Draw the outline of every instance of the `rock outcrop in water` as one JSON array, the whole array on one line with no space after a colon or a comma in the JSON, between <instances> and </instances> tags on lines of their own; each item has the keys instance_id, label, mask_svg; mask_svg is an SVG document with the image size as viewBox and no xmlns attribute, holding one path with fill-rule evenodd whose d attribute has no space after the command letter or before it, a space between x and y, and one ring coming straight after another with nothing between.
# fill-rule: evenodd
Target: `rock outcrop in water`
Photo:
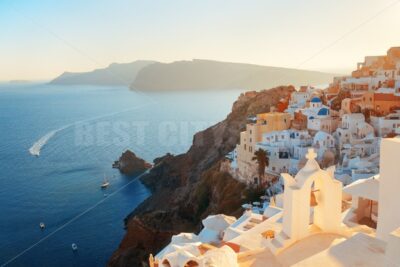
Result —
<instances>
[{"instance_id":1,"label":"rock outcrop in water","mask_svg":"<svg viewBox=\"0 0 400 267\"><path fill-rule=\"evenodd\" d=\"M134 175L132 174L143 172L150 168L151 168L151 164L148 163L144 160L136 156L136 154L129 150L126 150L121 156L118 161L115 162L113 166L117 167L121 172L122 173L128 175Z\"/></svg>"},{"instance_id":2,"label":"rock outcrop in water","mask_svg":"<svg viewBox=\"0 0 400 267\"><path fill-rule=\"evenodd\" d=\"M275 106L281 98L286 97L294 90L294 86L282 86L267 90L243 94L239 98L234 104L231 112L226 119L207 129L198 133L194 137L192 146L186 153L174 156L170 154L157 159L157 164L150 172L142 178L142 182L151 189L153 194L134 210L125 220L127 232L119 247L114 253L108 263L108 267L146 266L149 253L155 254L169 242L172 235L181 232L196 232L200 230L201 220L210 214L219 213L238 216L242 213L241 204L251 199L253 192L249 191L243 184L234 179L228 174L220 171L219 164L226 154L234 149L239 140L239 132L245 128L246 118L250 115L269 111L271 106Z\"/></svg>"}]
</instances>

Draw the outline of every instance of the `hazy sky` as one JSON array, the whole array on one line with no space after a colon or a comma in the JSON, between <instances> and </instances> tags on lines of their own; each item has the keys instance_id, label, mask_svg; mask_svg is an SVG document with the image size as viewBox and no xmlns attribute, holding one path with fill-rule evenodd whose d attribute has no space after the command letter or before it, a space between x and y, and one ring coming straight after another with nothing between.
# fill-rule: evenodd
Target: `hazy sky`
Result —
<instances>
[{"instance_id":1,"label":"hazy sky","mask_svg":"<svg viewBox=\"0 0 400 267\"><path fill-rule=\"evenodd\" d=\"M0 0L0 80L23 79L51 79L65 71L85 71L106 66L112 62L129 62L139 59L150 59L166 62L196 58L318 70L325 71L349 71L366 55L384 54L390 46L400 46L400 1L386 0L290 0L205 0L197 1L179 0L140 1L104 0L69 1L65 0L49 1L36 1Z\"/></svg>"}]
</instances>

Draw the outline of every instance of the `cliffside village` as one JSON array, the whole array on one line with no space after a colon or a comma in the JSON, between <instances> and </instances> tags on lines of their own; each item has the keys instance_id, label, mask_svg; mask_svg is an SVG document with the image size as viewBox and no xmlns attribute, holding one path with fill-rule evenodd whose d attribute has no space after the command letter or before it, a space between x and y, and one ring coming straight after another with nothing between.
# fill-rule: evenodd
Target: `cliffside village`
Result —
<instances>
[{"instance_id":1,"label":"cliffside village","mask_svg":"<svg viewBox=\"0 0 400 267\"><path fill-rule=\"evenodd\" d=\"M324 266L400 266L400 193L400 168L398 164L400 156L400 76L400 46L388 49L386 56L367 56L349 76L335 78L327 88L303 86L266 113L249 115L245 131L240 133L240 142L221 165L221 170L230 173L234 178L251 185L269 187L260 202L244 203L244 213L239 219L221 214L210 216L203 220L204 229L198 234L184 233L172 237L171 243L154 257L150 255L150 266L174 267L179 266Z\"/></svg>"},{"instance_id":2,"label":"cliffside village","mask_svg":"<svg viewBox=\"0 0 400 267\"><path fill-rule=\"evenodd\" d=\"M296 174L306 161L305 156L309 148L314 148L317 154L317 160L322 167L336 165L335 177L346 185L359 179L368 177L379 173L379 146L382 138L395 136L400 133L400 46L389 49L386 56L366 56L364 63L357 63L357 69L349 76L335 78L332 84L326 89L320 89L310 86L303 86L297 91L292 93L289 99L282 99L278 106L268 113L258 114L248 118L246 130L240 133L240 143L229 156L229 169L232 176L247 183L261 184L276 177L283 173ZM269 161L265 174L261 178L258 172L258 162L254 159L254 152L260 149L266 151Z\"/></svg>"}]
</instances>

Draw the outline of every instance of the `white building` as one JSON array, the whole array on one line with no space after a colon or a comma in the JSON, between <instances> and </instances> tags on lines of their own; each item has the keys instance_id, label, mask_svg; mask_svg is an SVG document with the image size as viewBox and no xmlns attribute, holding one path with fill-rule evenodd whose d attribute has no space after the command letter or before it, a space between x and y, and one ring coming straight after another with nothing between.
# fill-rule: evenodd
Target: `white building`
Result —
<instances>
[{"instance_id":1,"label":"white building","mask_svg":"<svg viewBox=\"0 0 400 267\"><path fill-rule=\"evenodd\" d=\"M291 96L289 104L291 106L295 106L299 108L303 108L310 99L312 94L310 91L296 91L292 93Z\"/></svg>"},{"instance_id":2,"label":"white building","mask_svg":"<svg viewBox=\"0 0 400 267\"><path fill-rule=\"evenodd\" d=\"M190 234L186 237L176 236L169 245L157 255L155 260L150 256L150 266L157 265L161 267L210 266L218 267L231 266L235 267L280 266L320 266L341 267L345 266L384 267L398 267L400 262L400 208L396 204L400 202L399 190L400 186L398 159L400 155L400 138L384 139L381 149L382 161L380 176L351 184L342 190L342 184L333 177L335 167L322 170L315 159L317 155L311 149L307 155L307 162L295 177L282 173L286 189L283 194L283 208L271 205L261 215L248 210L237 220L226 220L222 217L211 216L209 225L203 231L222 234L211 234L214 244L202 242L200 236ZM177 240L186 241L177 244Z\"/></svg>"},{"instance_id":3,"label":"white building","mask_svg":"<svg viewBox=\"0 0 400 267\"><path fill-rule=\"evenodd\" d=\"M352 134L356 134L357 132L357 128L359 123L363 123L365 122L365 118L363 114L361 113L353 113L351 114L343 114L342 119L341 128L344 129L349 129L350 133Z\"/></svg>"},{"instance_id":4,"label":"white building","mask_svg":"<svg viewBox=\"0 0 400 267\"><path fill-rule=\"evenodd\" d=\"M318 108L322 107L322 102L320 98L315 96L316 97L313 97L310 101L310 108Z\"/></svg>"},{"instance_id":5,"label":"white building","mask_svg":"<svg viewBox=\"0 0 400 267\"><path fill-rule=\"evenodd\" d=\"M317 151L318 159L321 160L326 152L331 151L334 155L335 153L335 140L333 136L325 132L322 131L318 131L314 137L313 144L314 149Z\"/></svg>"},{"instance_id":6,"label":"white building","mask_svg":"<svg viewBox=\"0 0 400 267\"><path fill-rule=\"evenodd\" d=\"M376 117L372 116L371 119L371 123L374 127L376 131L377 136L383 137L387 134L392 133L396 133L397 129L400 128L400 113L394 113L388 115L384 117Z\"/></svg>"},{"instance_id":7,"label":"white building","mask_svg":"<svg viewBox=\"0 0 400 267\"><path fill-rule=\"evenodd\" d=\"M358 139L362 139L366 137L374 137L374 128L369 124L364 121L365 122L358 122L356 125L356 136Z\"/></svg>"},{"instance_id":8,"label":"white building","mask_svg":"<svg viewBox=\"0 0 400 267\"><path fill-rule=\"evenodd\" d=\"M304 158L308 148L312 146L312 138L308 131L288 130L276 131L264 134L261 142L257 144L257 149L261 148L266 151L269 158L269 165L266 171L271 174L278 175L282 172L296 173L298 169L299 161Z\"/></svg>"}]
</instances>

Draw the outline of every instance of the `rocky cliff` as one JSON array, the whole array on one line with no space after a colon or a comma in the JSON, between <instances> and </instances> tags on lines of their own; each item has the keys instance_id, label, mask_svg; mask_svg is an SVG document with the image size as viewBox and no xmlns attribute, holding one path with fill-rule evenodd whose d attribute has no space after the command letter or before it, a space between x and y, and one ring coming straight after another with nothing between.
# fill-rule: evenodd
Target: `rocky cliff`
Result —
<instances>
[{"instance_id":1,"label":"rocky cliff","mask_svg":"<svg viewBox=\"0 0 400 267\"><path fill-rule=\"evenodd\" d=\"M195 135L190 149L184 154L174 156L169 154L156 160L156 165L147 176L142 177L142 182L152 190L153 194L132 212L126 219L126 234L119 247L111 257L108 266L112 267L133 266L145 266L149 253L155 254L169 242L172 235L181 232L195 232L201 229L201 220L210 214L221 213L239 216L242 211L240 207L243 202L250 200L258 193L245 188L245 186L232 178L229 174L220 171L219 164L226 154L234 149L235 145L239 142L239 132L245 128L246 118L250 115L269 111L271 106L275 106L282 97L286 97L295 89L291 86L282 86L267 90L242 94L233 105L232 111L225 120Z\"/></svg>"}]
</instances>

